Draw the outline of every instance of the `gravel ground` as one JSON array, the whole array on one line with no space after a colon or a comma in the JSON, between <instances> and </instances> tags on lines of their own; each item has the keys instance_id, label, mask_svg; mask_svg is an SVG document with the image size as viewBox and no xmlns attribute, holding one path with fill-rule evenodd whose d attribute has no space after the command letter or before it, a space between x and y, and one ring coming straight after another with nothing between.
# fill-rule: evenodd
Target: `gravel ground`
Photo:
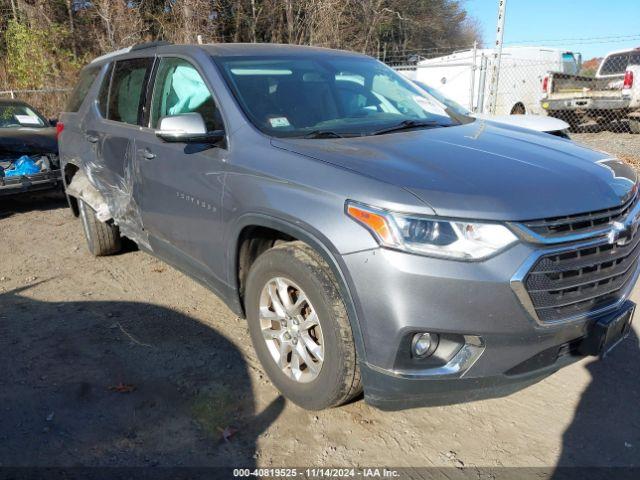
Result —
<instances>
[{"instance_id":1,"label":"gravel ground","mask_svg":"<svg viewBox=\"0 0 640 480\"><path fill-rule=\"evenodd\" d=\"M95 259L87 253L80 223L72 217L61 200L43 197L4 201L0 209L0 236L4 248L0 271L0 432L0 466L207 466L211 465L256 466L396 466L480 467L521 466L535 467L572 466L640 466L640 375L638 321L635 332L605 360L585 359L510 397L449 406L382 413L359 400L343 407L320 412L307 412L283 400L264 376L252 350L245 322L237 318L210 292L158 260L133 249L117 256Z\"/></svg>"},{"instance_id":2,"label":"gravel ground","mask_svg":"<svg viewBox=\"0 0 640 480\"><path fill-rule=\"evenodd\" d=\"M640 135L628 133L619 133L608 131L600 131L602 132L584 133L572 133L571 136L574 141L606 152L631 163L638 168L640 168Z\"/></svg>"}]
</instances>

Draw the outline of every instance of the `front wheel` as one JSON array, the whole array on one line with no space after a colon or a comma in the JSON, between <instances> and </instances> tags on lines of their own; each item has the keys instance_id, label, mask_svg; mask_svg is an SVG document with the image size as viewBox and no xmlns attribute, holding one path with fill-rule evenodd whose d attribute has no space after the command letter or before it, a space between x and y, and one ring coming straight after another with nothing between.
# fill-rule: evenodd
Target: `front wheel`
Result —
<instances>
[{"instance_id":1,"label":"front wheel","mask_svg":"<svg viewBox=\"0 0 640 480\"><path fill-rule=\"evenodd\" d=\"M526 110L525 106L521 103L516 103L518 104L514 105L510 113L512 115L524 115L526 114Z\"/></svg>"},{"instance_id":2,"label":"front wheel","mask_svg":"<svg viewBox=\"0 0 640 480\"><path fill-rule=\"evenodd\" d=\"M339 292L332 271L316 251L302 242L292 242L278 245L264 253L255 261L248 275L245 302L251 337L256 353L272 383L289 399L303 408L317 410L339 405L348 401L361 392L361 383L353 337L343 300Z\"/></svg>"},{"instance_id":3,"label":"front wheel","mask_svg":"<svg viewBox=\"0 0 640 480\"><path fill-rule=\"evenodd\" d=\"M98 219L94 210L82 200L78 198L77 202L88 248L91 254L95 256L102 256L111 255L117 253L121 250L121 239L118 227L110 223L103 222Z\"/></svg>"}]
</instances>

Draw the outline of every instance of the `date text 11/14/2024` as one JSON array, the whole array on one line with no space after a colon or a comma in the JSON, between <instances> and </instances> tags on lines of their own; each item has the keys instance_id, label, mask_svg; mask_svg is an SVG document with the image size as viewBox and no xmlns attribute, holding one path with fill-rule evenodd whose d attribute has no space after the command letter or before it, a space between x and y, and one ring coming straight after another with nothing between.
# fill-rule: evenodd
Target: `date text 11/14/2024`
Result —
<instances>
[{"instance_id":1,"label":"date text 11/14/2024","mask_svg":"<svg viewBox=\"0 0 640 480\"><path fill-rule=\"evenodd\" d=\"M292 468L269 468L247 469L233 469L233 477L284 478L302 477L307 479L314 478L355 478L359 477L366 478L397 478L401 474L396 470L376 467L374 468L306 468L302 469Z\"/></svg>"}]
</instances>

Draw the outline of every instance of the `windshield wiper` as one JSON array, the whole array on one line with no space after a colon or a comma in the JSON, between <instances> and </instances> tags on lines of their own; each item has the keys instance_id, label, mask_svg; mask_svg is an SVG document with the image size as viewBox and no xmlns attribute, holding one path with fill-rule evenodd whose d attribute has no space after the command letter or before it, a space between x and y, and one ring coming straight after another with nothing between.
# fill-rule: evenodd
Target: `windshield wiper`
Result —
<instances>
[{"instance_id":1,"label":"windshield wiper","mask_svg":"<svg viewBox=\"0 0 640 480\"><path fill-rule=\"evenodd\" d=\"M378 130L372 132L371 135L379 135L392 132L411 129L416 128L433 127L443 125L436 121L409 120L404 120L398 124L393 126Z\"/></svg>"},{"instance_id":2,"label":"windshield wiper","mask_svg":"<svg viewBox=\"0 0 640 480\"><path fill-rule=\"evenodd\" d=\"M343 136L335 132L326 130L315 130L303 136L306 139L312 139L333 138L343 138Z\"/></svg>"}]
</instances>

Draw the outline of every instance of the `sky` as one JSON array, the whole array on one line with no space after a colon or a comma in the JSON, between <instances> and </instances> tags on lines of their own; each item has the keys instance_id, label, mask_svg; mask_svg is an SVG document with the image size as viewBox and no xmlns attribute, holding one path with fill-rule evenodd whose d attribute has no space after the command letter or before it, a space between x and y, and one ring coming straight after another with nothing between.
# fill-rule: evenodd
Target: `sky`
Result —
<instances>
[{"instance_id":1,"label":"sky","mask_svg":"<svg viewBox=\"0 0 640 480\"><path fill-rule=\"evenodd\" d=\"M609 51L640 47L640 0L507 0L504 39L505 44L521 44L550 46L582 53L585 60L595 57L602 57ZM465 0L464 5L467 11L478 20L482 29L484 46L490 46L495 42L498 5L498 0Z\"/></svg>"}]
</instances>

